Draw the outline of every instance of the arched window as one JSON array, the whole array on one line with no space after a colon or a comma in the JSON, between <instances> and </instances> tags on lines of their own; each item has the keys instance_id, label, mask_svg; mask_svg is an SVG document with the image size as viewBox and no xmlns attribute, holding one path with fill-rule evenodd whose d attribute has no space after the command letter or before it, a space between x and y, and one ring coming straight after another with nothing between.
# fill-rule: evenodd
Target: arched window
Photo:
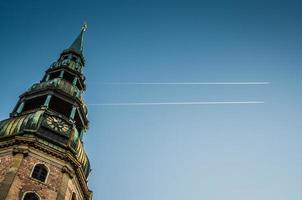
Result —
<instances>
[{"instance_id":1,"label":"arched window","mask_svg":"<svg viewBox=\"0 0 302 200\"><path fill-rule=\"evenodd\" d=\"M46 166L42 164L36 164L33 170L32 174L32 178L34 178L40 181L45 182L46 178L48 174L48 170Z\"/></svg>"},{"instance_id":2,"label":"arched window","mask_svg":"<svg viewBox=\"0 0 302 200\"><path fill-rule=\"evenodd\" d=\"M35 193L33 192L29 192L25 194L23 198L23 200L40 200L39 196Z\"/></svg>"}]
</instances>

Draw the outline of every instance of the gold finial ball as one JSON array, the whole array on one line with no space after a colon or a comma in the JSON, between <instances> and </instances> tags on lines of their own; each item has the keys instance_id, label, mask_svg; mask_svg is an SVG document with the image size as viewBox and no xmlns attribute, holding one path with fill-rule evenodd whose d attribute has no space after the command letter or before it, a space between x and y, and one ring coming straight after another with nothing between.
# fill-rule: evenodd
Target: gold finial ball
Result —
<instances>
[{"instance_id":1,"label":"gold finial ball","mask_svg":"<svg viewBox=\"0 0 302 200\"><path fill-rule=\"evenodd\" d=\"M84 23L81 28L84 32L88 29L88 26L87 22L84 22Z\"/></svg>"}]
</instances>

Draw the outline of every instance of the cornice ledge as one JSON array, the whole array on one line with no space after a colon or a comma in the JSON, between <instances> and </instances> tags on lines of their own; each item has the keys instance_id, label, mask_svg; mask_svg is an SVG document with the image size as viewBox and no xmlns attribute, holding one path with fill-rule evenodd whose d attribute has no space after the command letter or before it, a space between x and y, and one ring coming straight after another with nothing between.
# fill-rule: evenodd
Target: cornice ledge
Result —
<instances>
[{"instance_id":1,"label":"cornice ledge","mask_svg":"<svg viewBox=\"0 0 302 200\"><path fill-rule=\"evenodd\" d=\"M70 179L73 179L74 175L74 173L72 171L72 169L69 169L71 168L66 165L62 167L62 173L65 173L69 175Z\"/></svg>"},{"instance_id":2,"label":"cornice ledge","mask_svg":"<svg viewBox=\"0 0 302 200\"><path fill-rule=\"evenodd\" d=\"M22 146L24 147L20 146L18 147L14 147L12 152L13 154L14 155L19 154L23 154L24 157L28 156L29 152L29 148L26 146Z\"/></svg>"}]
</instances>

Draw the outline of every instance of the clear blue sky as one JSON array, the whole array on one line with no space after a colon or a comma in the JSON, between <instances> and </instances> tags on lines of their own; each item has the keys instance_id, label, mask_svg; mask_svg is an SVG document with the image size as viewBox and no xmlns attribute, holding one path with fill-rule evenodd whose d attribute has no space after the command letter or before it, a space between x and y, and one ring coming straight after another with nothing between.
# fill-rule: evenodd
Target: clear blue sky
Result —
<instances>
[{"instance_id":1,"label":"clear blue sky","mask_svg":"<svg viewBox=\"0 0 302 200\"><path fill-rule=\"evenodd\" d=\"M42 78L44 72L64 48L68 47L77 35L83 21L88 21L89 29L85 36L84 54L87 61L85 72L88 87L85 96L86 103L161 102L207 101L246 101L255 100L264 101L264 104L230 105L183 105L139 106L89 106L90 128L84 140L93 168L89 184L94 193L94 200L269 200L302 200L302 109L301 105L302 63L302 1L277 0L229 1L194 1L190 0L174 1L135 1L50 1L34 0L20 1L0 1L0 36L1 80L0 117L5 119L14 106L20 94ZM106 82L205 82L227 81L270 81L270 85L107 85Z\"/></svg>"}]
</instances>

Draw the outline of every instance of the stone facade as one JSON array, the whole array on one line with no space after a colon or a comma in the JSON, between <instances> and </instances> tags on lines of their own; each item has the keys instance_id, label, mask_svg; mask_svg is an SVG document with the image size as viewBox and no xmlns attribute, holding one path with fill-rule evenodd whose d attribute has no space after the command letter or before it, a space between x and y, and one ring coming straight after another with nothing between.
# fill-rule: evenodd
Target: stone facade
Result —
<instances>
[{"instance_id":1,"label":"stone facade","mask_svg":"<svg viewBox=\"0 0 302 200\"><path fill-rule=\"evenodd\" d=\"M28 154L18 153L14 155L12 147L11 149L3 149L0 153L0 193L3 194L6 192L4 190L3 183L9 181L9 174L8 172L12 170L14 161L17 157L21 155L21 160L20 164L17 169L14 177L8 191L7 196L2 200L17 200L22 199L25 193L29 191L33 191L38 194L41 200L54 200L58 199L58 191L62 188L64 183L63 176L67 173L62 170L64 168L69 164L63 160L59 160L56 158L35 149L28 148ZM65 186L66 190L64 194L64 198L61 200L71 200L73 192L78 200L85 199L81 191L81 187L73 169L69 166L71 177L68 173L68 180ZM45 182L42 182L32 177L32 172L36 164L42 164L46 166L48 170L48 174Z\"/></svg>"},{"instance_id":2,"label":"stone facade","mask_svg":"<svg viewBox=\"0 0 302 200\"><path fill-rule=\"evenodd\" d=\"M11 156L13 155L3 155L3 157L0 157L0 183L4 180L5 176L11 165L13 157Z\"/></svg>"}]
</instances>

